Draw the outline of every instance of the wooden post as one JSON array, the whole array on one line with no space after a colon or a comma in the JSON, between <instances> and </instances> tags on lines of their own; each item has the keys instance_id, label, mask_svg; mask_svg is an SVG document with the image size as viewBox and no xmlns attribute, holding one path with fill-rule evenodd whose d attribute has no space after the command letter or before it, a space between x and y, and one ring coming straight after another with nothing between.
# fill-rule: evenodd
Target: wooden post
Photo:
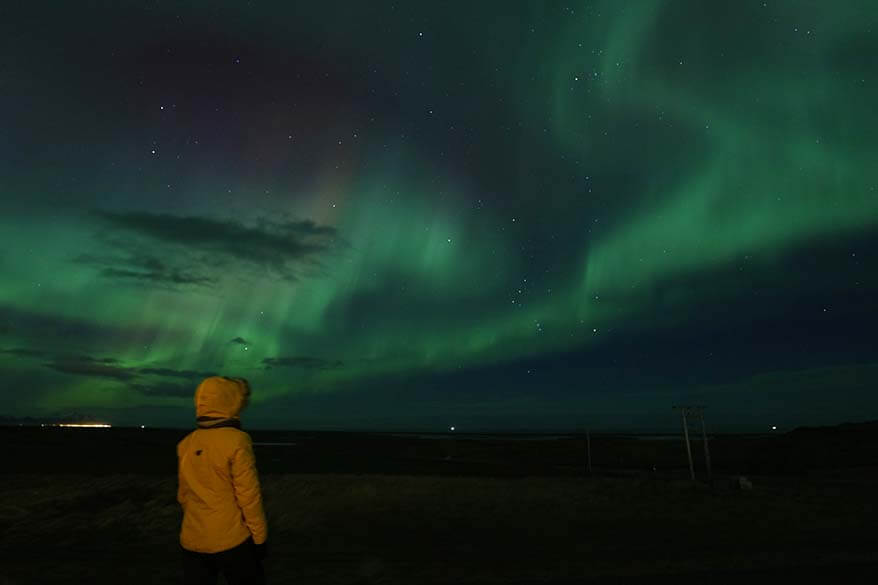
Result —
<instances>
[{"instance_id":1,"label":"wooden post","mask_svg":"<svg viewBox=\"0 0 878 585\"><path fill-rule=\"evenodd\" d=\"M672 410L680 410L682 416L683 428L690 473L690 477L694 482L695 478L694 467L688 430L688 423L687 418L689 414L696 414L701 417L703 437L704 441L706 462L708 477L710 479L711 471L711 466L707 439L703 413L705 406L701 405L693 406L674 406Z\"/></svg>"},{"instance_id":2,"label":"wooden post","mask_svg":"<svg viewBox=\"0 0 878 585\"><path fill-rule=\"evenodd\" d=\"M691 480L695 480L694 468L693 463L689 438L687 422L687 410L683 408L682 413L682 417L684 433L684 437L685 441L690 473Z\"/></svg>"},{"instance_id":3,"label":"wooden post","mask_svg":"<svg viewBox=\"0 0 878 585\"><path fill-rule=\"evenodd\" d=\"M700 413L701 418L704 447L705 458L707 471L708 480L712 479L711 478L711 462L708 443L708 439L706 433L706 428L705 424L703 410Z\"/></svg>"}]
</instances>

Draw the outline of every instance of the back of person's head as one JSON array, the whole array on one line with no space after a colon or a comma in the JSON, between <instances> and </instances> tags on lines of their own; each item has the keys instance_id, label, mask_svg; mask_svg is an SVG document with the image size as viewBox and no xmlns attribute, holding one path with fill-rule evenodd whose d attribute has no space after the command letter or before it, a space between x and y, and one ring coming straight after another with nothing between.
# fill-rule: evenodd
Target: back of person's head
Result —
<instances>
[{"instance_id":1,"label":"back of person's head","mask_svg":"<svg viewBox=\"0 0 878 585\"><path fill-rule=\"evenodd\" d=\"M250 396L252 391L249 383L246 379L221 376L212 376L203 380L196 389L194 399L197 417L199 421L208 420L218 420L239 418L241 411L249 404Z\"/></svg>"}]
</instances>

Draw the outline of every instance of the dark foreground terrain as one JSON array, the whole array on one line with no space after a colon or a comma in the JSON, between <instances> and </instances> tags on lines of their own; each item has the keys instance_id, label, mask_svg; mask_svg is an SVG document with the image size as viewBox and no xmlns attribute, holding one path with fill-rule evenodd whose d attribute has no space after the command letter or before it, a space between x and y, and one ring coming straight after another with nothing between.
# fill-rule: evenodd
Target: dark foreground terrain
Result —
<instances>
[{"instance_id":1,"label":"dark foreground terrain","mask_svg":"<svg viewBox=\"0 0 878 585\"><path fill-rule=\"evenodd\" d=\"M874 429L868 425L826 429L806 429L780 436L712 438L714 478L706 482L701 449L695 451L699 481L689 482L684 448L677 441L647 441L607 436L592 437L593 474L586 474L584 441L577 437L538 441L436 440L363 434L251 432L262 477L271 548L266 567L271 583L356 584L653 582L657 577L672 582L874 582L878 565L878 513L874 504L877 485ZM0 428L7 456L0 479L0 583L176 583L180 576L174 444L188 431L42 428ZM752 484L752 489L740 489L742 473Z\"/></svg>"}]
</instances>

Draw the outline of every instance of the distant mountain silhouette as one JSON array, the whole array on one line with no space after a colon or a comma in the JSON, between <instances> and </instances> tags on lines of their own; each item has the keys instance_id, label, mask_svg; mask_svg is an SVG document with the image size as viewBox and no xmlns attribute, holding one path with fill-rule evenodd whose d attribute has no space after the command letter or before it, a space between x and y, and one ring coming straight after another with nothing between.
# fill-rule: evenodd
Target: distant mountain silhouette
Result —
<instances>
[{"instance_id":1,"label":"distant mountain silhouette","mask_svg":"<svg viewBox=\"0 0 878 585\"><path fill-rule=\"evenodd\" d=\"M870 421L851 423L844 423L832 426L808 426L796 427L790 434L817 434L824 433L828 434L845 433L864 433L869 434L874 433L878 433L878 420L874 421Z\"/></svg>"},{"instance_id":2,"label":"distant mountain silhouette","mask_svg":"<svg viewBox=\"0 0 878 585\"><path fill-rule=\"evenodd\" d=\"M38 424L46 422L45 420L40 418L26 417L20 417L0 416L0 425L12 425L25 424L29 425L34 424Z\"/></svg>"},{"instance_id":3,"label":"distant mountain silhouette","mask_svg":"<svg viewBox=\"0 0 878 585\"><path fill-rule=\"evenodd\" d=\"M42 417L22 417L0 416L0 425L24 425L47 424L69 423L90 422L99 422L104 419L93 414L71 411L72 412L60 413Z\"/></svg>"}]
</instances>

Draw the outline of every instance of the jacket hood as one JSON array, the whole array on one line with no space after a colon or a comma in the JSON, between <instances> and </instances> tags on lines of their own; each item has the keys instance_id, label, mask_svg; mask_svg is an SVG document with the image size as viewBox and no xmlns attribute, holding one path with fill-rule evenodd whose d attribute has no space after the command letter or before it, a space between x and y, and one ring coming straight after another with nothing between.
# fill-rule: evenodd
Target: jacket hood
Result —
<instances>
[{"instance_id":1,"label":"jacket hood","mask_svg":"<svg viewBox=\"0 0 878 585\"><path fill-rule=\"evenodd\" d=\"M203 380L196 389L194 399L198 426L203 428L216 426L221 423L237 421L250 393L250 388L246 380L219 376L213 376ZM222 426L233 426L226 424Z\"/></svg>"}]
</instances>

